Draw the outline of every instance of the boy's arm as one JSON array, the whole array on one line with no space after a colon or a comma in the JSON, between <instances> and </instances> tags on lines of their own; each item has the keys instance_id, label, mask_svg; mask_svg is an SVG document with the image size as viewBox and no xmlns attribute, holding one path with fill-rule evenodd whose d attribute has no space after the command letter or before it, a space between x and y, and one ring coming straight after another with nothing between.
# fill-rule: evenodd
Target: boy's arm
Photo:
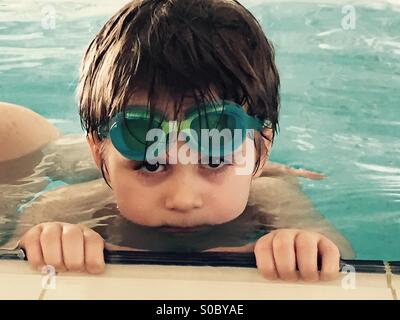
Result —
<instances>
[{"instance_id":1,"label":"boy's arm","mask_svg":"<svg viewBox=\"0 0 400 320\"><path fill-rule=\"evenodd\" d=\"M272 229L297 229L317 232L322 234L334 242L340 250L342 258L350 258L354 257L354 252L350 244L322 215L318 214L313 207L311 202L299 189L297 178L291 175L281 175L273 177L262 177L258 178L253 181L248 203L248 205L255 206L260 215L259 216L260 221L268 221L268 227ZM239 247L219 247L206 250L204 251L235 252L250 252L254 250L255 243L249 243Z\"/></svg>"},{"instance_id":2,"label":"boy's arm","mask_svg":"<svg viewBox=\"0 0 400 320\"><path fill-rule=\"evenodd\" d=\"M306 178L314 180L320 180L325 178L325 176L321 174L311 171L303 169L293 169L284 165L276 163L273 163L268 161L265 165L261 176L274 176L289 175Z\"/></svg>"},{"instance_id":3,"label":"boy's arm","mask_svg":"<svg viewBox=\"0 0 400 320\"><path fill-rule=\"evenodd\" d=\"M2 247L8 236L7 232L14 229L15 223L19 216L18 207L27 202L35 196L35 194L39 192L45 188L48 182L44 177L37 177L37 178L25 181L19 180L17 184L0 184L0 228L3 232L0 233L0 246Z\"/></svg>"},{"instance_id":4,"label":"boy's arm","mask_svg":"<svg viewBox=\"0 0 400 320\"><path fill-rule=\"evenodd\" d=\"M84 182L101 178L101 173L95 165L86 142L84 135L80 134L73 135L66 135L47 145L43 150L43 159L40 165L35 169L39 172L48 176L53 180L61 180L69 184L74 184Z\"/></svg>"},{"instance_id":5,"label":"boy's arm","mask_svg":"<svg viewBox=\"0 0 400 320\"><path fill-rule=\"evenodd\" d=\"M294 229L299 229L318 232L324 235L335 243L338 247L343 258L349 258L353 257L354 253L349 243L323 216L316 212L311 202L301 191L298 185L297 178L290 176L283 176L281 177L262 177L254 179L249 199L249 205L256 205L260 214L268 216L272 218L271 227L278 229L283 229L287 228Z\"/></svg>"},{"instance_id":6,"label":"boy's arm","mask_svg":"<svg viewBox=\"0 0 400 320\"><path fill-rule=\"evenodd\" d=\"M14 214L14 220L17 220L17 225L12 237L7 244L1 247L8 248L14 248L22 235L31 228L43 222L51 222L55 221L76 224L81 224L90 228L99 222L113 214L111 210L104 209L109 204L115 202L112 192L101 178L96 180L74 185L67 185L47 192L38 197L35 201L25 207L22 213L18 217ZM93 216L95 212L99 212L102 209L101 216L95 217Z\"/></svg>"}]
</instances>

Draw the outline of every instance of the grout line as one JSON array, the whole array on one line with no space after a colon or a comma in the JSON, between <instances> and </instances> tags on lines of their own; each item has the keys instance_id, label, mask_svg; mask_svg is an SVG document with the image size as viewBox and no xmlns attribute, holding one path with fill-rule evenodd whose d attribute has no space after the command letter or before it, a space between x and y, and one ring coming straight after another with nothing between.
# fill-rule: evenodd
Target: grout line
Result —
<instances>
[{"instance_id":1,"label":"grout line","mask_svg":"<svg viewBox=\"0 0 400 320\"><path fill-rule=\"evenodd\" d=\"M38 300L44 300L44 296L46 292L46 289L42 289L38 298Z\"/></svg>"},{"instance_id":2,"label":"grout line","mask_svg":"<svg viewBox=\"0 0 400 320\"><path fill-rule=\"evenodd\" d=\"M46 291L47 286L51 283L49 282L52 281L51 277L50 277L46 279L48 280L47 281L44 285L42 281L42 289L39 295L38 300L44 300L44 296L45 296L47 289Z\"/></svg>"},{"instance_id":3,"label":"grout line","mask_svg":"<svg viewBox=\"0 0 400 320\"><path fill-rule=\"evenodd\" d=\"M386 279L388 288L390 289L392 294L393 300L398 300L397 293L395 288L393 288L392 279L392 275L391 268L388 262L384 261L384 264L386 273Z\"/></svg>"}]
</instances>

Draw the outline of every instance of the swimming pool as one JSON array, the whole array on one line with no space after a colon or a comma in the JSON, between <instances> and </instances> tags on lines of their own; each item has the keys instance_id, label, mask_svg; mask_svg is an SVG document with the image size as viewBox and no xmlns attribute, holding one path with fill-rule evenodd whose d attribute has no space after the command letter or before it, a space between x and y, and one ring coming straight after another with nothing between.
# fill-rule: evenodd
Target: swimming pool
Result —
<instances>
[{"instance_id":1,"label":"swimming pool","mask_svg":"<svg viewBox=\"0 0 400 320\"><path fill-rule=\"evenodd\" d=\"M271 156L272 161L323 172L329 177L325 180L319 181L302 180L302 189L312 200L317 209L350 240L359 259L399 260L400 210L400 73L400 7L382 2L374 2L353 6L355 14L355 29L345 29L342 24L347 13L342 12L343 6L336 4L298 3L293 2L277 3L248 5L274 44L282 86L282 111L280 121L281 130L276 140ZM125 1L97 1L95 5L88 1L58 1L53 3L33 1L18 3L8 0L0 1L0 100L27 106L47 118L65 134L81 132L74 95L80 58L86 45L101 26Z\"/></svg>"}]
</instances>

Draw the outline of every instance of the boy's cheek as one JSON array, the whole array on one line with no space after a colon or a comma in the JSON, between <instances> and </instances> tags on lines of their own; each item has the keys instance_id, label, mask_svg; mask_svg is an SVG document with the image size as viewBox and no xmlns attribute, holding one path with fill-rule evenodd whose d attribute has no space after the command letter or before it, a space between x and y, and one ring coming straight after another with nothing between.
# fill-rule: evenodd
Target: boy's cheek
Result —
<instances>
[{"instance_id":1,"label":"boy's cheek","mask_svg":"<svg viewBox=\"0 0 400 320\"><path fill-rule=\"evenodd\" d=\"M220 199L218 207L219 206L218 210L220 219L220 223L226 222L234 219L238 217L242 213L243 213L247 205L249 196L250 188L247 184L241 188L237 184L235 189L228 193L223 193L219 194Z\"/></svg>"},{"instance_id":2,"label":"boy's cheek","mask_svg":"<svg viewBox=\"0 0 400 320\"><path fill-rule=\"evenodd\" d=\"M157 209L151 210L151 208L145 208L140 206L140 203L137 201L133 203L134 199L118 201L118 197L117 200L118 208L121 215L128 220L134 223L146 226L155 226L159 224L159 221L155 221L155 216L147 213L151 211L155 212L158 211Z\"/></svg>"}]
</instances>

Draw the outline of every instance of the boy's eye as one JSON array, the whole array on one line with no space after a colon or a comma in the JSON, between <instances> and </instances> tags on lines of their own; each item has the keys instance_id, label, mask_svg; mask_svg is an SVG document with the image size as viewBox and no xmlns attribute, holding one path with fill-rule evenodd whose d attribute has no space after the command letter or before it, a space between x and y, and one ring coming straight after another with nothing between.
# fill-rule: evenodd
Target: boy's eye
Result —
<instances>
[{"instance_id":1,"label":"boy's eye","mask_svg":"<svg viewBox=\"0 0 400 320\"><path fill-rule=\"evenodd\" d=\"M150 173L155 173L163 171L164 167L164 165L158 163L158 162L154 164L146 162L143 162L136 168L135 169L145 172Z\"/></svg>"},{"instance_id":2,"label":"boy's eye","mask_svg":"<svg viewBox=\"0 0 400 320\"><path fill-rule=\"evenodd\" d=\"M223 162L219 162L221 163L210 163L209 162L208 167L212 169L217 169L225 165Z\"/></svg>"},{"instance_id":3,"label":"boy's eye","mask_svg":"<svg viewBox=\"0 0 400 320\"><path fill-rule=\"evenodd\" d=\"M209 169L214 170L219 169L228 164L229 163L226 163L223 157L221 158L217 158L217 159L210 157L206 163L202 162L205 163L202 165L206 167Z\"/></svg>"}]
</instances>

